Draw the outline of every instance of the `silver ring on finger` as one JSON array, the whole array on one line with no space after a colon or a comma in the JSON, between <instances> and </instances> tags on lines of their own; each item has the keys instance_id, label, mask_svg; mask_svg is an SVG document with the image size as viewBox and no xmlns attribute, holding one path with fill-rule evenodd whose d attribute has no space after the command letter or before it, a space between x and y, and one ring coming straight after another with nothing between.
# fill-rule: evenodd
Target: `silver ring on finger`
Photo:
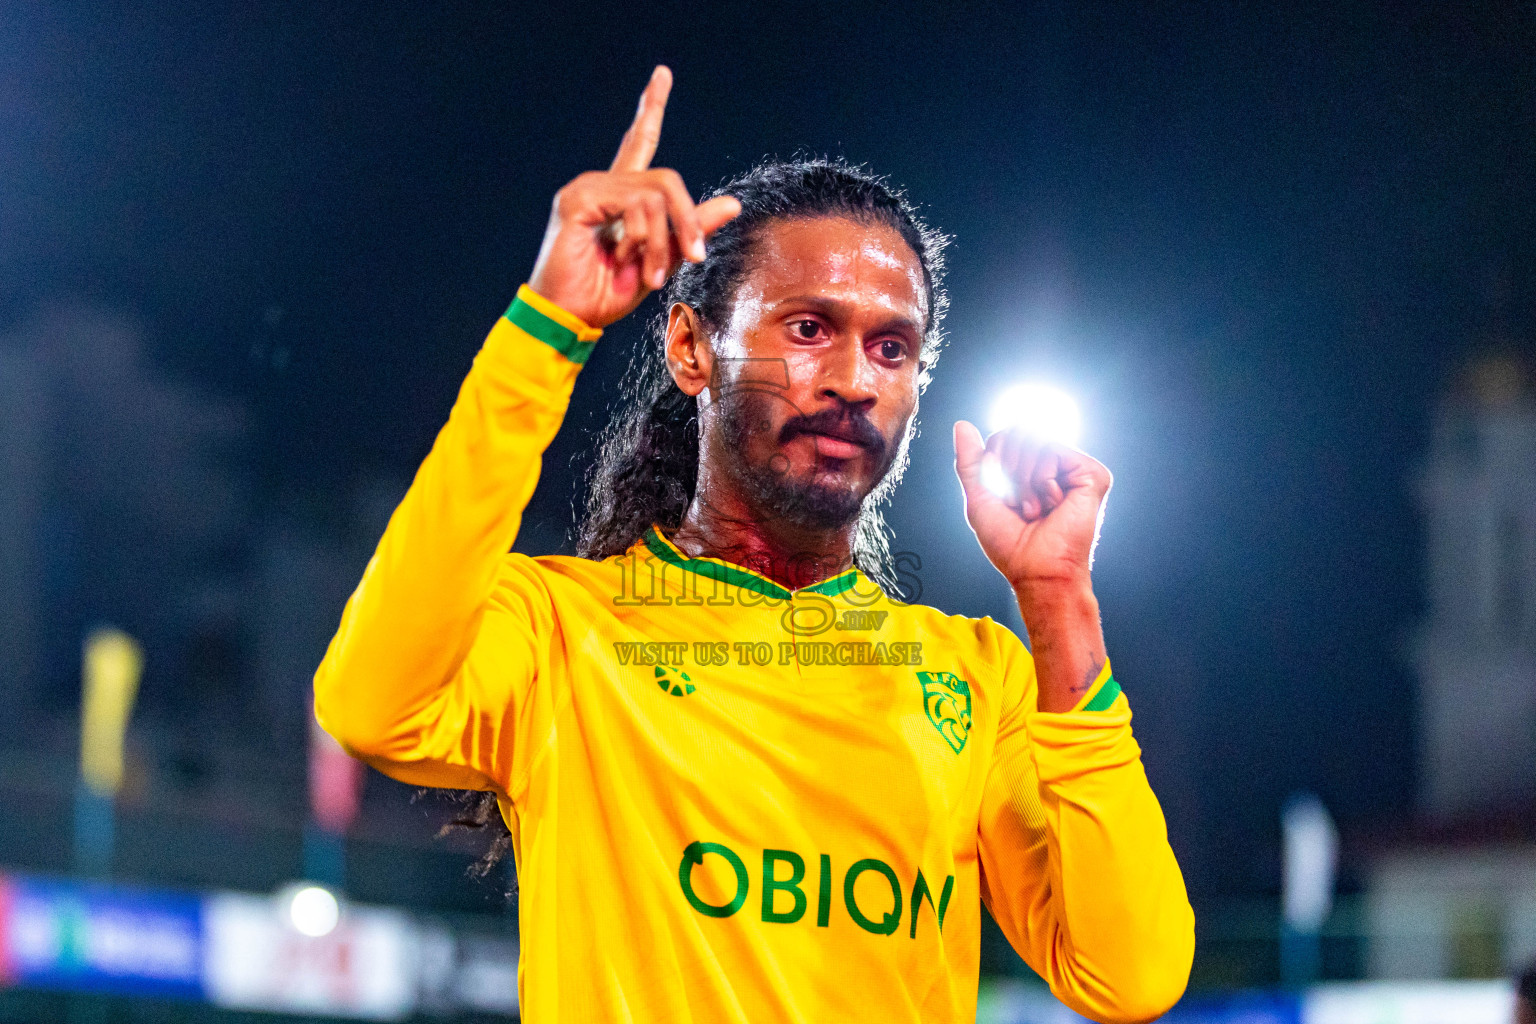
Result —
<instances>
[{"instance_id":1,"label":"silver ring on finger","mask_svg":"<svg viewBox=\"0 0 1536 1024\"><path fill-rule=\"evenodd\" d=\"M626 229L622 219L614 219L606 222L596 230L599 243L609 248L615 247L626 238Z\"/></svg>"}]
</instances>

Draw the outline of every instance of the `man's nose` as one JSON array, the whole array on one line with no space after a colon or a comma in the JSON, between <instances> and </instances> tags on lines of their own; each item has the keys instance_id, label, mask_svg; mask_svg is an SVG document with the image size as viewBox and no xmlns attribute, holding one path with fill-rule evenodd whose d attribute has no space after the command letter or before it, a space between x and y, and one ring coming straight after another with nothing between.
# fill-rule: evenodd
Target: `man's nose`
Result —
<instances>
[{"instance_id":1,"label":"man's nose","mask_svg":"<svg viewBox=\"0 0 1536 1024\"><path fill-rule=\"evenodd\" d=\"M861 339L850 338L828 348L823 364L818 392L822 397L834 397L846 404L864 409L873 404L878 396L875 372Z\"/></svg>"}]
</instances>

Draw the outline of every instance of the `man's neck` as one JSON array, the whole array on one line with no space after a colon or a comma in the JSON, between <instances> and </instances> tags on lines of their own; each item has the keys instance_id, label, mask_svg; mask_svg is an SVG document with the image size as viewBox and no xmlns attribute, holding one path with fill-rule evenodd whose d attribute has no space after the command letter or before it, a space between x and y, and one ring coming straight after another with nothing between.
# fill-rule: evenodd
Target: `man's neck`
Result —
<instances>
[{"instance_id":1,"label":"man's neck","mask_svg":"<svg viewBox=\"0 0 1536 1024\"><path fill-rule=\"evenodd\" d=\"M733 496L721 496L718 491L703 502L697 495L670 540L689 557L707 556L744 566L793 591L816 584L851 568L856 523L829 530L801 530L756 514Z\"/></svg>"}]
</instances>

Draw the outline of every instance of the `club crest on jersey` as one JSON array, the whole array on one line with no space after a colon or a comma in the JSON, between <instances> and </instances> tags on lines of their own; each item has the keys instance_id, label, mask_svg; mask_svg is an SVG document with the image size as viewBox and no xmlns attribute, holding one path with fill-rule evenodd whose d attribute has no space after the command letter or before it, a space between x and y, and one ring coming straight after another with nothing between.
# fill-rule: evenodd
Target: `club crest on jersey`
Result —
<instances>
[{"instance_id":1,"label":"club crest on jersey","mask_svg":"<svg viewBox=\"0 0 1536 1024\"><path fill-rule=\"evenodd\" d=\"M957 755L961 752L967 740L972 720L972 701L969 683L950 673L920 671L916 673L922 687L925 712L931 723Z\"/></svg>"}]
</instances>

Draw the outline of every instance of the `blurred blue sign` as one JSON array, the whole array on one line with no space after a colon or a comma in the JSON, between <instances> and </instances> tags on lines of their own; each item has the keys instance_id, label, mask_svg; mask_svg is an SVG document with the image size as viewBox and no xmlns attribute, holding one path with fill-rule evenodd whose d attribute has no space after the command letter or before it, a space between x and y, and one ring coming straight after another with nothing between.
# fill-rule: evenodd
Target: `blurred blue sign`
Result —
<instances>
[{"instance_id":1,"label":"blurred blue sign","mask_svg":"<svg viewBox=\"0 0 1536 1024\"><path fill-rule=\"evenodd\" d=\"M202 914L199 896L15 876L0 876L0 980L7 984L112 993L202 998Z\"/></svg>"},{"instance_id":2,"label":"blurred blue sign","mask_svg":"<svg viewBox=\"0 0 1536 1024\"><path fill-rule=\"evenodd\" d=\"M1302 1016L1300 999L1292 995L1283 993L1238 993L1219 997L1186 997L1160 1020L1166 1024L1300 1024Z\"/></svg>"},{"instance_id":3,"label":"blurred blue sign","mask_svg":"<svg viewBox=\"0 0 1536 1024\"><path fill-rule=\"evenodd\" d=\"M1285 993L1244 992L1217 996L1187 996L1159 1020L1162 1024L1303 1024L1301 1001L1296 996ZM1043 985L1004 980L1000 982L982 982L978 1005L978 1024L1083 1024L1088 1020L1071 1011L1054 999Z\"/></svg>"}]
</instances>

